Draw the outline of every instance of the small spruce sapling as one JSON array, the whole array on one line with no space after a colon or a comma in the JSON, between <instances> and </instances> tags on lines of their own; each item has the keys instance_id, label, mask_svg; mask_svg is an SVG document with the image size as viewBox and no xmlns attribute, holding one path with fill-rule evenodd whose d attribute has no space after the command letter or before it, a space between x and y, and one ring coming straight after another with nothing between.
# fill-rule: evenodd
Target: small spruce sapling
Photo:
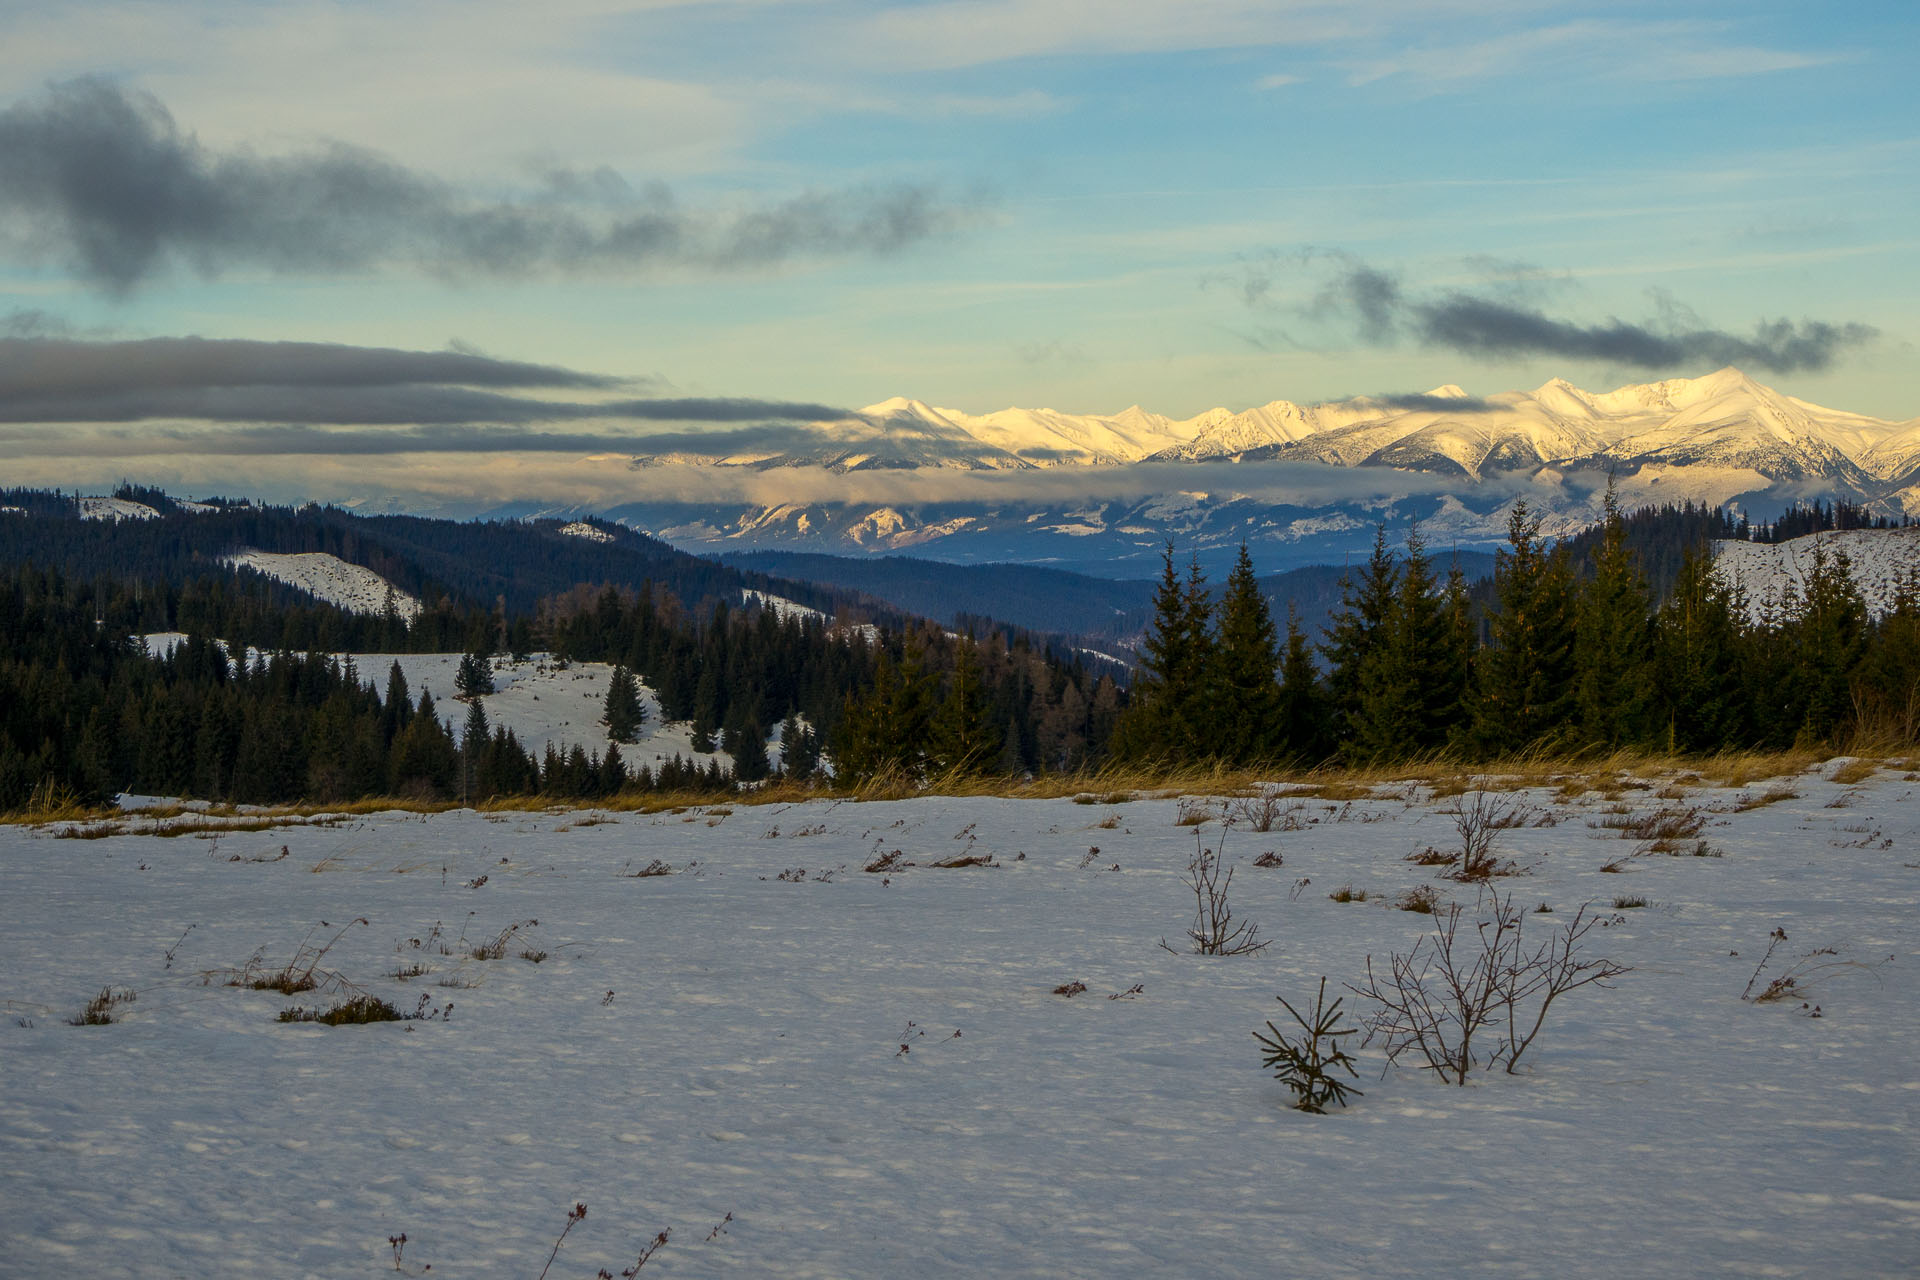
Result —
<instances>
[{"instance_id":1,"label":"small spruce sapling","mask_svg":"<svg viewBox=\"0 0 1920 1280\"><path fill-rule=\"evenodd\" d=\"M1333 1074L1340 1070L1357 1079L1355 1060L1342 1049L1340 1039L1357 1033L1357 1029L1339 1027L1342 998L1337 997L1329 1007L1325 1001L1326 979L1322 977L1311 1018L1305 1016L1282 997L1276 997L1304 1033L1293 1037L1267 1021L1267 1035L1257 1030L1252 1033L1266 1050L1261 1063L1295 1094L1294 1108L1312 1114L1324 1114L1327 1103L1345 1106L1349 1096L1365 1096L1359 1091Z\"/></svg>"}]
</instances>

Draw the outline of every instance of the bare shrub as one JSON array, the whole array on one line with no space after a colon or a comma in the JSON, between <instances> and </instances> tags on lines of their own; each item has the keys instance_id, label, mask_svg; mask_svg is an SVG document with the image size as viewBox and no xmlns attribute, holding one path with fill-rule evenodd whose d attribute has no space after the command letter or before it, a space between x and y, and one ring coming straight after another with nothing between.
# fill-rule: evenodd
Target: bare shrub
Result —
<instances>
[{"instance_id":1,"label":"bare shrub","mask_svg":"<svg viewBox=\"0 0 1920 1280\"><path fill-rule=\"evenodd\" d=\"M863 866L863 872L873 874L881 874L899 870L905 865L903 851L895 849L884 853L880 853Z\"/></svg>"},{"instance_id":2,"label":"bare shrub","mask_svg":"<svg viewBox=\"0 0 1920 1280\"><path fill-rule=\"evenodd\" d=\"M1195 897L1195 917L1186 931L1192 953L1204 955L1236 955L1256 953L1269 946L1269 941L1259 939L1258 926L1246 921L1236 923L1228 899L1234 869L1224 863L1225 835L1233 824L1229 819L1223 827L1219 852L1204 847L1196 831L1196 852L1190 860L1183 879ZM1159 944L1170 952L1175 950L1163 938Z\"/></svg>"},{"instance_id":3,"label":"bare shrub","mask_svg":"<svg viewBox=\"0 0 1920 1280\"><path fill-rule=\"evenodd\" d=\"M1381 1038L1390 1063L1410 1054L1420 1067L1455 1085L1464 1085L1472 1070L1500 1065L1512 1073L1539 1033L1555 1000L1566 993L1590 984L1606 985L1628 969L1608 958L1585 959L1581 945L1600 920L1583 905L1562 929L1555 929L1545 941L1533 946L1525 936L1525 914L1513 906L1511 897L1483 889L1469 931L1461 928L1465 911L1455 903L1435 913L1433 931L1419 940L1408 954L1390 953L1384 973L1368 958L1366 980L1348 988L1377 1007L1365 1021L1369 1038Z\"/></svg>"},{"instance_id":4,"label":"bare shrub","mask_svg":"<svg viewBox=\"0 0 1920 1280\"><path fill-rule=\"evenodd\" d=\"M1085 993L1088 989L1087 984L1081 981L1076 980L1056 986L1052 990L1051 994L1069 998Z\"/></svg>"},{"instance_id":5,"label":"bare shrub","mask_svg":"<svg viewBox=\"0 0 1920 1280\"><path fill-rule=\"evenodd\" d=\"M1517 874L1520 869L1513 863L1503 861L1495 854L1498 832L1525 824L1529 815L1524 805L1503 799L1486 789L1464 794L1442 812L1452 817L1460 840L1461 850L1454 878L1466 881L1484 880L1499 875Z\"/></svg>"},{"instance_id":6,"label":"bare shrub","mask_svg":"<svg viewBox=\"0 0 1920 1280\"><path fill-rule=\"evenodd\" d=\"M1258 868L1267 869L1283 867L1284 863L1282 855L1275 851L1268 851L1262 853L1253 860L1252 865Z\"/></svg>"},{"instance_id":7,"label":"bare shrub","mask_svg":"<svg viewBox=\"0 0 1920 1280\"><path fill-rule=\"evenodd\" d=\"M1237 824L1259 833L1269 833L1277 826L1284 831L1298 830L1301 825L1299 815L1305 808L1304 802L1287 798L1276 792L1264 790L1254 795L1236 798L1228 803L1225 814Z\"/></svg>"},{"instance_id":8,"label":"bare shrub","mask_svg":"<svg viewBox=\"0 0 1920 1280\"><path fill-rule=\"evenodd\" d=\"M1330 899L1338 903L1367 902L1372 895L1364 889L1357 889L1350 884L1339 887L1328 895Z\"/></svg>"},{"instance_id":9,"label":"bare shrub","mask_svg":"<svg viewBox=\"0 0 1920 1280\"><path fill-rule=\"evenodd\" d=\"M1328 1006L1325 1001L1326 978L1321 978L1312 1018L1304 1016L1282 997L1276 997L1302 1030L1297 1037L1280 1031L1270 1020L1266 1022L1267 1036L1255 1030L1253 1035L1267 1051L1261 1061L1295 1096L1294 1108L1312 1114L1324 1114L1327 1103L1345 1106L1348 1095L1364 1096L1333 1073L1340 1069L1357 1079L1354 1059L1339 1045L1342 1038L1358 1033L1356 1028L1340 1028L1341 997Z\"/></svg>"}]
</instances>

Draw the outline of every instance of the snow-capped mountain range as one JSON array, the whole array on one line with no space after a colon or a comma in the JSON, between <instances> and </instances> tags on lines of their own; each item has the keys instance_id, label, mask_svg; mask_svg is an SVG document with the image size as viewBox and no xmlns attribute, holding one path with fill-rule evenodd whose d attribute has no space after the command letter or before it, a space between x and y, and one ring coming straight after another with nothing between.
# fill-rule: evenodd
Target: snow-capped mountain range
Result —
<instances>
[{"instance_id":1,"label":"snow-capped mountain range","mask_svg":"<svg viewBox=\"0 0 1920 1280\"><path fill-rule=\"evenodd\" d=\"M1702 378L1671 379L1594 394L1556 378L1531 391L1511 391L1479 399L1450 384L1413 397L1365 397L1308 406L1281 399L1236 413L1222 407L1179 421L1134 406L1111 416L1013 408L978 416L899 397L863 409L854 417L808 425L809 440L796 446L739 453L688 453L638 459L756 467L821 466L837 472L914 468L1006 471L1067 466L1118 466L1149 461L1296 460L1344 466L1386 466L1480 479L1493 473L1551 466L1599 466L1624 470L1655 466L1708 466L1749 471L1768 480L1837 479L1863 491L1920 484L1920 419L1898 424L1810 404L1757 383L1735 368L1726 368Z\"/></svg>"},{"instance_id":2,"label":"snow-capped mountain range","mask_svg":"<svg viewBox=\"0 0 1920 1280\"><path fill-rule=\"evenodd\" d=\"M1764 519L1797 499L1844 498L1889 514L1920 513L1920 420L1893 422L1810 404L1729 369L1590 393L1556 377L1537 388L1478 398L1451 384L1418 395L1365 397L1312 405L1280 400L1238 412L1220 408L1180 420L1132 407L1110 416L1012 408L980 416L904 398L886 400L846 418L780 432L763 448L682 452L633 458L636 468L675 463L762 474L811 467L847 478L847 498L744 503L644 501L601 512L697 551L772 547L860 555L900 553L957 561L1017 560L1131 574L1151 572L1168 537L1211 564L1247 540L1268 565L1338 562L1366 545L1375 522L1417 518L1432 545L1488 545L1502 540L1507 512L1521 495L1546 514L1548 533L1571 533L1595 521L1609 476L1627 507L1685 500L1739 506ZM916 473L918 480L874 501L898 473Z\"/></svg>"}]
</instances>

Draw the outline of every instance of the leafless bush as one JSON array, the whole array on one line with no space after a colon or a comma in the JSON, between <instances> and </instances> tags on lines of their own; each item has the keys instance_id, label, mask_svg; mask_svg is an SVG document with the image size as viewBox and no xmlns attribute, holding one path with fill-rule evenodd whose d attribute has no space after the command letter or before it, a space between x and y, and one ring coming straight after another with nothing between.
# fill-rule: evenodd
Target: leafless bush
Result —
<instances>
[{"instance_id":1,"label":"leafless bush","mask_svg":"<svg viewBox=\"0 0 1920 1280\"><path fill-rule=\"evenodd\" d=\"M1285 864L1282 855L1275 851L1267 851L1254 858L1252 865L1258 868L1268 869L1281 867Z\"/></svg>"},{"instance_id":2,"label":"leafless bush","mask_svg":"<svg viewBox=\"0 0 1920 1280\"><path fill-rule=\"evenodd\" d=\"M1260 940L1258 926L1246 921L1235 922L1228 898L1234 868L1224 864L1225 837L1232 824L1230 819L1222 828L1219 852L1204 847L1196 831L1196 852L1189 862L1183 879L1195 897L1195 917L1186 931L1192 953L1204 955L1236 955L1256 953L1269 945L1268 941ZM1175 950L1162 938L1160 945L1171 952Z\"/></svg>"},{"instance_id":3,"label":"leafless bush","mask_svg":"<svg viewBox=\"0 0 1920 1280\"><path fill-rule=\"evenodd\" d=\"M1452 805L1441 811L1452 817L1461 843L1461 854L1453 877L1466 881L1478 881L1501 875L1518 873L1518 867L1497 857L1495 851L1499 831L1523 825L1528 818L1525 806L1502 798L1486 789L1464 794Z\"/></svg>"},{"instance_id":4,"label":"leafless bush","mask_svg":"<svg viewBox=\"0 0 1920 1280\"><path fill-rule=\"evenodd\" d=\"M1364 889L1357 889L1350 884L1341 886L1329 894L1329 899L1340 903L1363 902L1368 901L1372 895Z\"/></svg>"},{"instance_id":5,"label":"leafless bush","mask_svg":"<svg viewBox=\"0 0 1920 1280\"><path fill-rule=\"evenodd\" d=\"M1466 912L1456 903L1436 912L1432 933L1420 939L1408 954L1390 953L1384 973L1368 958L1366 980L1348 988L1376 1007L1365 1021L1369 1040L1379 1036L1391 1063L1408 1054L1447 1082L1463 1086L1472 1070L1500 1065L1512 1073L1539 1033L1555 1000L1566 993L1590 984L1606 985L1628 969L1608 958L1585 959L1581 946L1600 921L1584 904L1566 925L1535 946L1525 937L1525 914L1513 906L1511 897L1483 889L1469 930L1460 928Z\"/></svg>"},{"instance_id":6,"label":"leafless bush","mask_svg":"<svg viewBox=\"0 0 1920 1280\"><path fill-rule=\"evenodd\" d=\"M1081 981L1075 980L1057 986L1052 989L1052 993L1066 998L1070 998L1085 993L1088 989L1087 984Z\"/></svg>"},{"instance_id":7,"label":"leafless bush","mask_svg":"<svg viewBox=\"0 0 1920 1280\"><path fill-rule=\"evenodd\" d=\"M1276 792L1263 791L1255 795L1236 798L1228 803L1225 814L1239 825L1260 833L1269 833L1277 827L1284 831L1299 830L1301 825L1299 814L1306 808L1303 801L1291 800Z\"/></svg>"}]
</instances>

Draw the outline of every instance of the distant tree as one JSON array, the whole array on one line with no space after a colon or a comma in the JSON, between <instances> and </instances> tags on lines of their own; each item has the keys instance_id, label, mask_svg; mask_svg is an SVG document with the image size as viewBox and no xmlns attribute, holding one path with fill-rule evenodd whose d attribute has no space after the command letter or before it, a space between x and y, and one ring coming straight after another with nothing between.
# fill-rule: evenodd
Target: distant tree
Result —
<instances>
[{"instance_id":1,"label":"distant tree","mask_svg":"<svg viewBox=\"0 0 1920 1280\"><path fill-rule=\"evenodd\" d=\"M464 654L459 664L456 676L456 695L459 700L469 701L494 692L495 686L489 661L485 654L476 649Z\"/></svg>"},{"instance_id":2,"label":"distant tree","mask_svg":"<svg viewBox=\"0 0 1920 1280\"><path fill-rule=\"evenodd\" d=\"M1395 610L1399 589L1399 571L1394 554L1387 548L1385 523L1377 525L1372 552L1364 567L1342 576L1342 602L1331 615L1322 651L1328 662L1327 687L1337 735L1344 738L1358 711L1363 673L1384 642L1386 630Z\"/></svg>"},{"instance_id":3,"label":"distant tree","mask_svg":"<svg viewBox=\"0 0 1920 1280\"><path fill-rule=\"evenodd\" d=\"M754 782L766 778L770 771L770 763L766 748L764 731L759 725L750 721L744 721L729 729L726 738L726 749L734 760L734 777L740 782Z\"/></svg>"},{"instance_id":4,"label":"distant tree","mask_svg":"<svg viewBox=\"0 0 1920 1280\"><path fill-rule=\"evenodd\" d=\"M636 741L640 727L644 724L646 713L636 678L625 666L615 666L605 701L605 709L602 721L607 727L609 736L615 743L632 743Z\"/></svg>"},{"instance_id":5,"label":"distant tree","mask_svg":"<svg viewBox=\"0 0 1920 1280\"><path fill-rule=\"evenodd\" d=\"M1593 552L1593 573L1580 588L1574 649L1576 717L1584 740L1611 749L1646 738L1652 698L1652 623L1647 582L1626 539L1626 528L1611 479L1606 494L1603 538Z\"/></svg>"},{"instance_id":6,"label":"distant tree","mask_svg":"<svg viewBox=\"0 0 1920 1280\"><path fill-rule=\"evenodd\" d=\"M954 659L947 694L934 715L932 725L931 764L938 770L967 774L981 772L997 754L999 743L992 729L982 685L977 646L971 637L962 637L954 646Z\"/></svg>"},{"instance_id":7,"label":"distant tree","mask_svg":"<svg viewBox=\"0 0 1920 1280\"><path fill-rule=\"evenodd\" d=\"M1213 691L1210 686L1214 642L1209 630L1211 603L1197 557L1191 559L1184 582L1174 569L1172 541L1164 549L1162 577L1153 598L1153 616L1142 647L1142 661L1131 702L1116 731L1122 753L1136 759L1186 763L1219 753L1218 744L1211 738Z\"/></svg>"},{"instance_id":8,"label":"distant tree","mask_svg":"<svg viewBox=\"0 0 1920 1280\"><path fill-rule=\"evenodd\" d=\"M1687 752L1721 749L1745 738L1746 727L1742 691L1740 597L1713 574L1711 551L1702 544L1685 551L1672 594L1658 614L1655 638L1656 715L1663 720L1668 749Z\"/></svg>"},{"instance_id":9,"label":"distant tree","mask_svg":"<svg viewBox=\"0 0 1920 1280\"><path fill-rule=\"evenodd\" d=\"M1541 536L1542 517L1517 501L1508 522L1509 546L1497 554L1494 581L1496 605L1488 614L1490 642L1479 657L1471 734L1480 752L1497 755L1522 749L1567 730L1574 694L1574 587L1568 553L1564 547L1549 550Z\"/></svg>"},{"instance_id":10,"label":"distant tree","mask_svg":"<svg viewBox=\"0 0 1920 1280\"><path fill-rule=\"evenodd\" d=\"M1275 627L1252 564L1247 545L1242 543L1226 584L1215 647L1215 664L1219 689L1209 736L1221 758L1241 764L1276 758L1283 737L1281 693L1276 677L1280 659Z\"/></svg>"}]
</instances>

